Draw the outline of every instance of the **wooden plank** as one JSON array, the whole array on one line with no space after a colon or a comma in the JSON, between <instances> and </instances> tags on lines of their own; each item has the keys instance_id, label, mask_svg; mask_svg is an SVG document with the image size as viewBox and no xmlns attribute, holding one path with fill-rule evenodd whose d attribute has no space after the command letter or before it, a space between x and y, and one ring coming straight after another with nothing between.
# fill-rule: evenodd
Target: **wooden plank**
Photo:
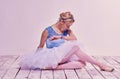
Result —
<instances>
[{"instance_id":1,"label":"wooden plank","mask_svg":"<svg viewBox=\"0 0 120 79\"><path fill-rule=\"evenodd\" d=\"M0 67L2 67L2 65L9 59L2 56L0 56Z\"/></svg>"},{"instance_id":2,"label":"wooden plank","mask_svg":"<svg viewBox=\"0 0 120 79\"><path fill-rule=\"evenodd\" d=\"M105 61L109 63L109 64L115 68L114 72L111 73L113 74L119 79L120 79L120 64L115 61L110 57L106 56L104 56ZM118 69L118 67L119 67L119 68Z\"/></svg>"},{"instance_id":3,"label":"wooden plank","mask_svg":"<svg viewBox=\"0 0 120 79\"><path fill-rule=\"evenodd\" d=\"M3 78L4 79L14 79L17 74L18 73L20 68L18 66L18 57L16 60L12 65L8 71Z\"/></svg>"},{"instance_id":4,"label":"wooden plank","mask_svg":"<svg viewBox=\"0 0 120 79\"><path fill-rule=\"evenodd\" d=\"M53 71L51 70L42 70L41 79L53 79Z\"/></svg>"},{"instance_id":5,"label":"wooden plank","mask_svg":"<svg viewBox=\"0 0 120 79\"><path fill-rule=\"evenodd\" d=\"M79 77L79 79L92 79L92 78L88 73L85 68L81 68L83 69L75 69L75 70Z\"/></svg>"},{"instance_id":6,"label":"wooden plank","mask_svg":"<svg viewBox=\"0 0 120 79\"><path fill-rule=\"evenodd\" d=\"M118 60L120 61L120 56L110 56L113 57Z\"/></svg>"},{"instance_id":7,"label":"wooden plank","mask_svg":"<svg viewBox=\"0 0 120 79\"><path fill-rule=\"evenodd\" d=\"M21 69L18 64L14 67L18 68L19 68L18 73L17 71L16 75L14 79L28 79L29 74L31 70L27 69L29 70L25 69L27 70L24 69ZM20 59L20 58L19 56L17 63L19 63ZM17 67L17 66L18 66L19 67Z\"/></svg>"},{"instance_id":8,"label":"wooden plank","mask_svg":"<svg viewBox=\"0 0 120 79\"><path fill-rule=\"evenodd\" d=\"M86 67L85 67L87 71L91 76L93 79L104 79L104 76L102 75L101 74L94 66L89 63L88 63Z\"/></svg>"},{"instance_id":9,"label":"wooden plank","mask_svg":"<svg viewBox=\"0 0 120 79\"><path fill-rule=\"evenodd\" d=\"M103 56L103 58L109 62L111 64L118 65L119 64L120 66L120 64L112 59L111 56Z\"/></svg>"},{"instance_id":10,"label":"wooden plank","mask_svg":"<svg viewBox=\"0 0 120 79\"><path fill-rule=\"evenodd\" d=\"M9 56L7 61L0 67L0 78L3 78L5 74L6 74L8 70L14 62L16 60L17 56Z\"/></svg>"},{"instance_id":11,"label":"wooden plank","mask_svg":"<svg viewBox=\"0 0 120 79\"><path fill-rule=\"evenodd\" d=\"M7 63L7 59L8 60L14 56L8 55L1 55L0 58L0 68L6 61Z\"/></svg>"},{"instance_id":12,"label":"wooden plank","mask_svg":"<svg viewBox=\"0 0 120 79\"><path fill-rule=\"evenodd\" d=\"M21 70L20 68L20 70L16 76L15 79L27 79L29 75L30 71L31 70Z\"/></svg>"},{"instance_id":13,"label":"wooden plank","mask_svg":"<svg viewBox=\"0 0 120 79\"><path fill-rule=\"evenodd\" d=\"M117 64L115 64L115 67L120 70L120 60L115 57L113 57L111 56L111 57L114 61L117 62ZM114 65L114 64L113 65Z\"/></svg>"},{"instance_id":14,"label":"wooden plank","mask_svg":"<svg viewBox=\"0 0 120 79\"><path fill-rule=\"evenodd\" d=\"M30 74L29 75L28 79L40 79L40 77L41 71L39 70L31 70Z\"/></svg>"},{"instance_id":15,"label":"wooden plank","mask_svg":"<svg viewBox=\"0 0 120 79\"><path fill-rule=\"evenodd\" d=\"M75 71L73 70L65 70L65 72L67 79L79 79Z\"/></svg>"},{"instance_id":16,"label":"wooden plank","mask_svg":"<svg viewBox=\"0 0 120 79\"><path fill-rule=\"evenodd\" d=\"M54 79L66 79L65 75L64 70L55 70L53 71L54 75Z\"/></svg>"},{"instance_id":17,"label":"wooden plank","mask_svg":"<svg viewBox=\"0 0 120 79\"><path fill-rule=\"evenodd\" d=\"M117 79L117 78L113 73L113 72L100 71L99 69L97 70L107 79ZM109 65L109 63L107 63L101 56L100 56L93 57L96 59L100 62L105 63L103 64ZM95 65L95 67L96 67L96 66Z\"/></svg>"},{"instance_id":18,"label":"wooden plank","mask_svg":"<svg viewBox=\"0 0 120 79\"><path fill-rule=\"evenodd\" d=\"M0 79L120 79L120 56L106 56L100 57L102 56L96 56L95 58L99 61L111 66L115 68L115 71L111 72L100 71L100 70L97 66L89 64L86 64L88 65L84 68L80 69L62 70L41 70L43 71L37 70L21 70L18 66L18 56L14 56L6 55L4 56L0 56Z\"/></svg>"},{"instance_id":19,"label":"wooden plank","mask_svg":"<svg viewBox=\"0 0 120 79\"><path fill-rule=\"evenodd\" d=\"M104 57L105 61L106 61L113 66L118 70L120 70L120 63L118 62L116 61L118 60L111 58L113 57L105 57L107 56Z\"/></svg>"}]
</instances>

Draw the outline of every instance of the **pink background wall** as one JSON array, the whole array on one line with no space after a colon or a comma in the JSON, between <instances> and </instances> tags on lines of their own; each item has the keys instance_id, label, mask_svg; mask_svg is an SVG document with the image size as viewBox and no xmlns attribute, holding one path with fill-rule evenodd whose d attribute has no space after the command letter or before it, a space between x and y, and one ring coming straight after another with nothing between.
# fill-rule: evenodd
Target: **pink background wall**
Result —
<instances>
[{"instance_id":1,"label":"pink background wall","mask_svg":"<svg viewBox=\"0 0 120 79\"><path fill-rule=\"evenodd\" d=\"M0 54L23 54L36 49L39 43L41 32L46 27L53 24L54 23L58 20L60 11L61 12L67 11L71 11L74 14L76 21L73 25L72 28L78 38L78 42L79 40L84 46L86 50L86 53L94 55L120 55L120 5L120 0L0 0Z\"/></svg>"}]
</instances>

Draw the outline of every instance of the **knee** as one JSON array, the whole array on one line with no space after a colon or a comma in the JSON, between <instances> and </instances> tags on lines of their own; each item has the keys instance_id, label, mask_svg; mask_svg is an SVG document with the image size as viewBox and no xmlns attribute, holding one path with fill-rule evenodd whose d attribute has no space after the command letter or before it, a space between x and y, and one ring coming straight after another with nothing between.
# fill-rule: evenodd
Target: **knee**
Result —
<instances>
[{"instance_id":1,"label":"knee","mask_svg":"<svg viewBox=\"0 0 120 79\"><path fill-rule=\"evenodd\" d=\"M79 46L75 45L74 47L73 45L73 49L78 50L80 49Z\"/></svg>"},{"instance_id":2,"label":"knee","mask_svg":"<svg viewBox=\"0 0 120 79\"><path fill-rule=\"evenodd\" d=\"M84 61L79 60L79 62L83 64L85 66L86 66L86 62Z\"/></svg>"},{"instance_id":3,"label":"knee","mask_svg":"<svg viewBox=\"0 0 120 79\"><path fill-rule=\"evenodd\" d=\"M84 67L86 66L86 62L82 63L84 62L80 63L82 62L78 62L83 65L81 66Z\"/></svg>"},{"instance_id":4,"label":"knee","mask_svg":"<svg viewBox=\"0 0 120 79\"><path fill-rule=\"evenodd\" d=\"M86 62L83 62L84 66L86 66Z\"/></svg>"}]
</instances>

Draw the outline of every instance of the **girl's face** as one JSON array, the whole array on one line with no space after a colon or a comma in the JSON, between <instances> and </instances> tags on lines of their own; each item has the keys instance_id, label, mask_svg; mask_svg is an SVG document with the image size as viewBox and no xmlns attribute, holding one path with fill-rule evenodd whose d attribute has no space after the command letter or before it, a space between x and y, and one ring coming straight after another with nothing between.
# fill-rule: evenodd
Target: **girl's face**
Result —
<instances>
[{"instance_id":1,"label":"girl's face","mask_svg":"<svg viewBox=\"0 0 120 79\"><path fill-rule=\"evenodd\" d=\"M73 21L64 21L62 27L62 31L68 30L73 23Z\"/></svg>"}]
</instances>

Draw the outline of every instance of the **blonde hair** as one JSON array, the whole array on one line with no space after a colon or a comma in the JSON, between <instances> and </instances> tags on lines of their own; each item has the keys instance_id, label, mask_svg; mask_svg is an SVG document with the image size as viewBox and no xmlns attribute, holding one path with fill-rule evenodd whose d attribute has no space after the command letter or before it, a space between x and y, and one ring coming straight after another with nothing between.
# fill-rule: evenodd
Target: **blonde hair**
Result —
<instances>
[{"instance_id":1,"label":"blonde hair","mask_svg":"<svg viewBox=\"0 0 120 79\"><path fill-rule=\"evenodd\" d=\"M69 19L70 20L74 22L75 21L73 15L69 12L64 12L60 13L60 16L59 21L63 20L64 21Z\"/></svg>"}]
</instances>

